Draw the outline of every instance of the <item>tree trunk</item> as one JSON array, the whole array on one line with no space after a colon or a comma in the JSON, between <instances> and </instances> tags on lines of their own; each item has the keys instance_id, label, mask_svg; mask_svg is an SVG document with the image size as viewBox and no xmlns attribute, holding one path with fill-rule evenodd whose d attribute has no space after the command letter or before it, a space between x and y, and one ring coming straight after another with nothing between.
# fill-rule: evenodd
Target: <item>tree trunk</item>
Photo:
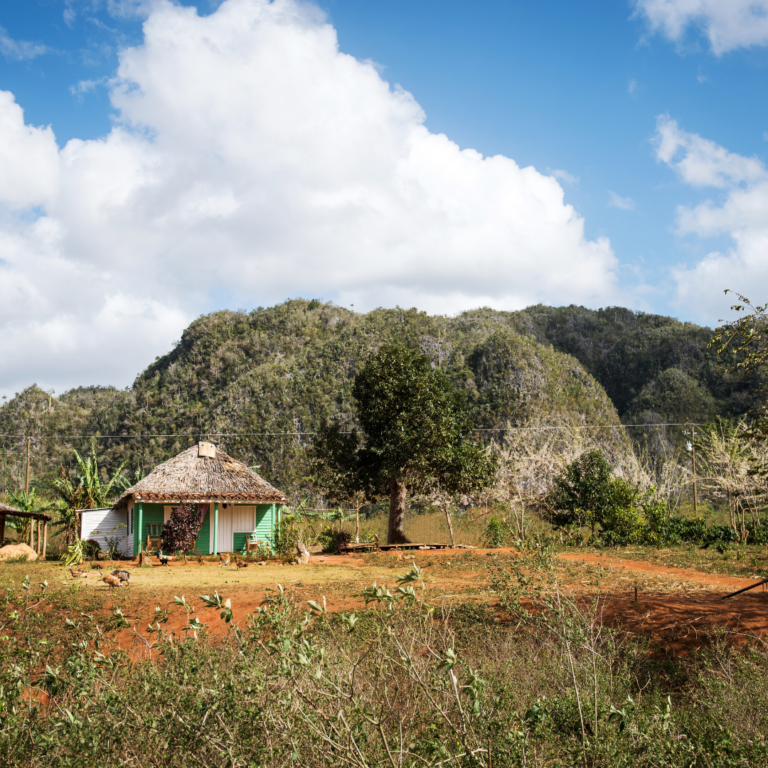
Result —
<instances>
[{"instance_id":1,"label":"tree trunk","mask_svg":"<svg viewBox=\"0 0 768 768\"><path fill-rule=\"evenodd\" d=\"M388 544L399 544L410 543L404 532L405 501L407 490L405 484L396 479L392 479L390 483L390 510L389 517Z\"/></svg>"},{"instance_id":2,"label":"tree trunk","mask_svg":"<svg viewBox=\"0 0 768 768\"><path fill-rule=\"evenodd\" d=\"M455 540L454 533L451 516L449 511L450 507L450 502L446 501L443 506L443 510L448 526L451 543L451 547L455 549Z\"/></svg>"}]
</instances>

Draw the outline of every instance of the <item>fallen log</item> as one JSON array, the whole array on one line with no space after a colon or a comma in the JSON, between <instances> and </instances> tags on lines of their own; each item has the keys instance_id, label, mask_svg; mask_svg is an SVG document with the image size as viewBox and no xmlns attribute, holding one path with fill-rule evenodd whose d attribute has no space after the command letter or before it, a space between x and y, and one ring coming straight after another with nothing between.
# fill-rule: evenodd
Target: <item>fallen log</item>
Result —
<instances>
[{"instance_id":1,"label":"fallen log","mask_svg":"<svg viewBox=\"0 0 768 768\"><path fill-rule=\"evenodd\" d=\"M762 585L768 584L768 577L758 582L749 586L743 588L727 595L723 596L721 599L725 600L743 593L753 589Z\"/></svg>"}]
</instances>

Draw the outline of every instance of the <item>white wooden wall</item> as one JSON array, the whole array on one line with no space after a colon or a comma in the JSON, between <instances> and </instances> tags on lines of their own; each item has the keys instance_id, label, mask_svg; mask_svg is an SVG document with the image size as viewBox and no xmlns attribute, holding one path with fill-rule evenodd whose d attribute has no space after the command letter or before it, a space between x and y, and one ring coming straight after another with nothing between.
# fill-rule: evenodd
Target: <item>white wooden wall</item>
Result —
<instances>
[{"instance_id":1,"label":"white wooden wall","mask_svg":"<svg viewBox=\"0 0 768 768\"><path fill-rule=\"evenodd\" d=\"M134 552L134 533L130 529L130 523L132 515L135 515L133 499L128 502L128 507L126 513L126 539L125 554L132 556ZM135 526L135 519L134 524Z\"/></svg>"},{"instance_id":2,"label":"white wooden wall","mask_svg":"<svg viewBox=\"0 0 768 768\"><path fill-rule=\"evenodd\" d=\"M86 540L91 539L97 541L103 552L107 550L107 537L115 537L119 539L119 551L125 555L132 555L132 535L129 543L128 527L128 515L125 510L115 511L109 508L86 510L81 513L81 538ZM123 527L118 528L122 523Z\"/></svg>"}]
</instances>

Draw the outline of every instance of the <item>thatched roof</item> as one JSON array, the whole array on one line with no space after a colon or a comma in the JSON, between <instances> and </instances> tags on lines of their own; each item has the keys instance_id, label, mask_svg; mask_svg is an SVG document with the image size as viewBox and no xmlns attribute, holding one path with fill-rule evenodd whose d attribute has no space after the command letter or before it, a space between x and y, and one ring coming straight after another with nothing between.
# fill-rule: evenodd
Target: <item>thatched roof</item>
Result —
<instances>
[{"instance_id":1,"label":"thatched roof","mask_svg":"<svg viewBox=\"0 0 768 768\"><path fill-rule=\"evenodd\" d=\"M29 518L38 520L42 520L47 522L51 521L51 517L42 513L26 512L0 503L0 515L14 516L24 518Z\"/></svg>"},{"instance_id":2,"label":"thatched roof","mask_svg":"<svg viewBox=\"0 0 768 768\"><path fill-rule=\"evenodd\" d=\"M137 502L162 503L185 502L286 503L287 497L242 463L234 459L210 443L201 442L156 467L150 474L125 492L113 508L118 509L126 506L131 497Z\"/></svg>"}]
</instances>

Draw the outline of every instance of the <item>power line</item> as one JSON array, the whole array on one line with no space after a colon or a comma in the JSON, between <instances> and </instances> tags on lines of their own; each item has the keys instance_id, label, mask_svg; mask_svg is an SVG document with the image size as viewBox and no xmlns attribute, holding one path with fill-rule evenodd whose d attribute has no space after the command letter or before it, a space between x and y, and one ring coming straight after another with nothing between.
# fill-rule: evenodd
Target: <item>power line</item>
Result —
<instances>
[{"instance_id":1,"label":"power line","mask_svg":"<svg viewBox=\"0 0 768 768\"><path fill-rule=\"evenodd\" d=\"M302 431L285 432L241 433L219 433L205 432L166 434L84 435L53 434L36 436L32 439L47 440L80 439L122 439L155 438L192 438L204 436L211 437L234 437L239 438L273 436L297 436L316 435L318 432ZM505 432L551 430L588 429L617 429L704 426L700 423L688 422L676 423L619 424L605 425L547 425L523 427L483 428L474 428L471 432ZM7 438L26 439L28 434L0 434L0 438ZM340 434L350 434L348 431Z\"/></svg>"}]
</instances>

